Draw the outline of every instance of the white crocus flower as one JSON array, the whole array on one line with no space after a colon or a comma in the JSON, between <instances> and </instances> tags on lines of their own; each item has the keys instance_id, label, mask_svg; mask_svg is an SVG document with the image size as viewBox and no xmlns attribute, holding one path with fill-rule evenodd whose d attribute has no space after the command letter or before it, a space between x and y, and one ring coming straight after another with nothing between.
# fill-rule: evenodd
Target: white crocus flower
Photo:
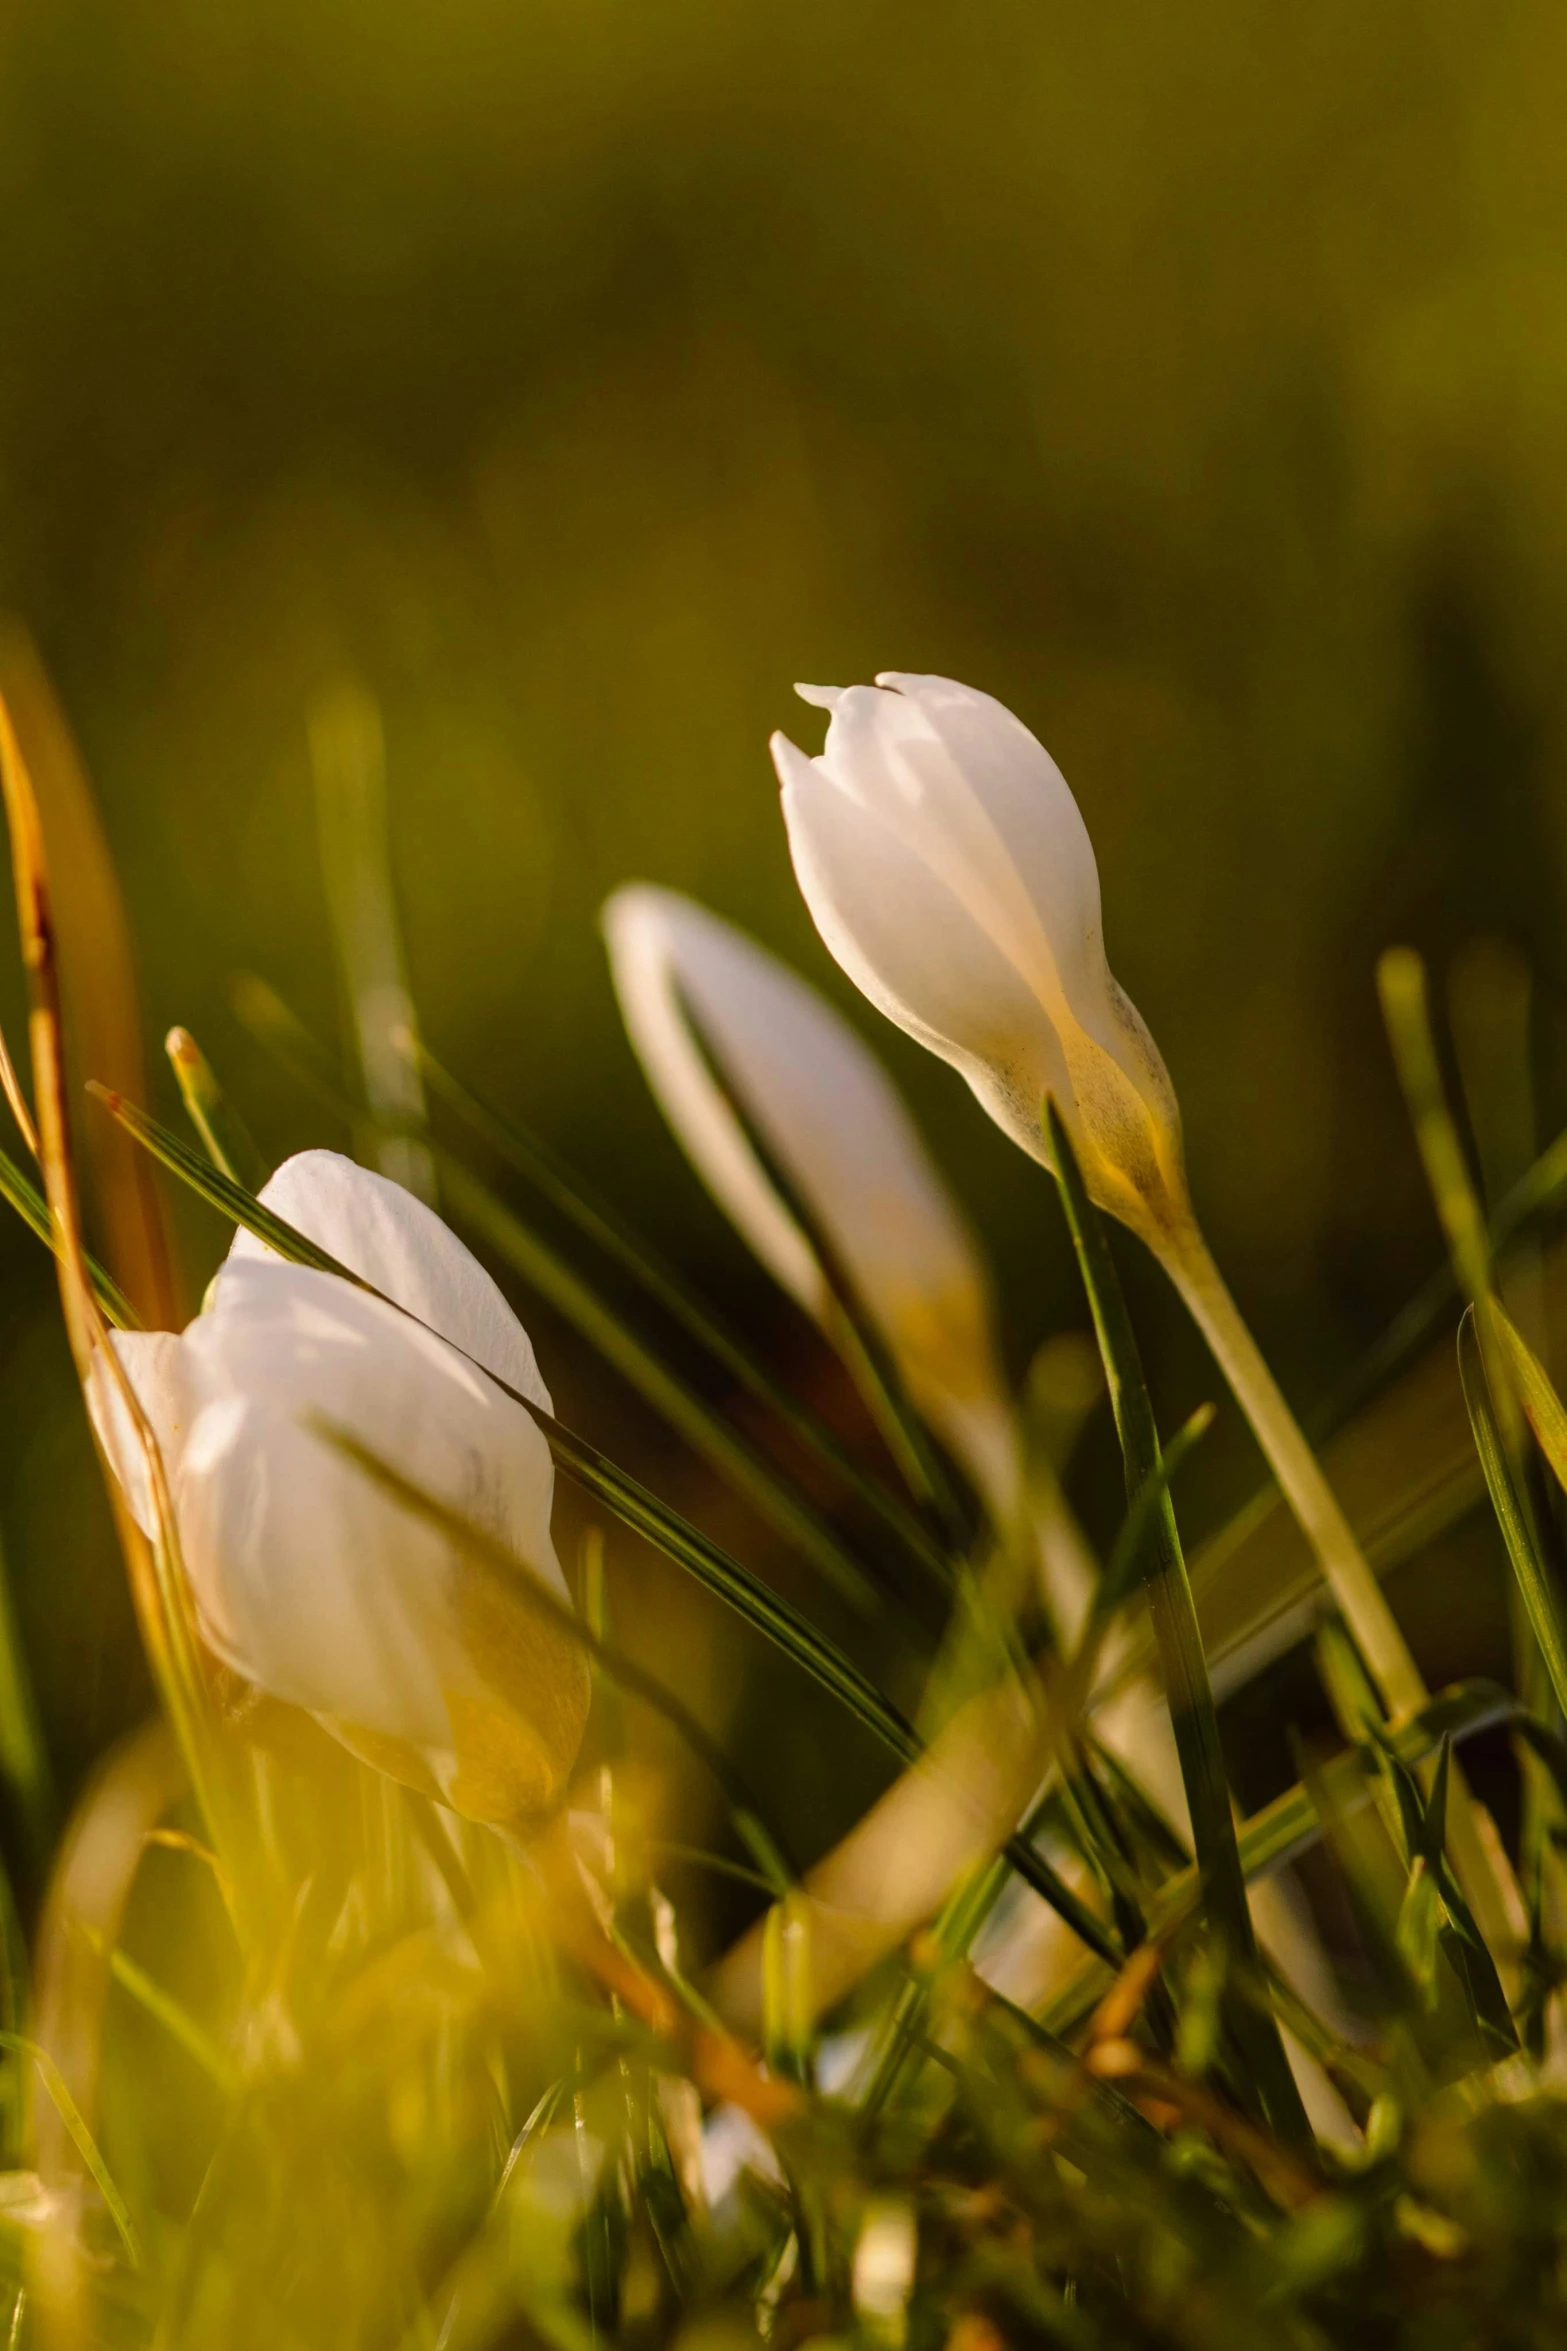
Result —
<instances>
[{"instance_id":1,"label":"white crocus flower","mask_svg":"<svg viewBox=\"0 0 1567 2351\"><path fill-rule=\"evenodd\" d=\"M1421 1675L1351 1528L1227 1289L1197 1224L1185 1178L1177 1104L1159 1052L1105 962L1097 865L1084 822L1060 770L1028 728L990 696L944 678L882 672L875 687L797 689L831 716L823 754L811 759L780 734L772 742L796 876L824 942L848 974L887 1016L959 1070L989 1113L1036 1160L1051 1162L1041 1109L1048 1094L1058 1107L1091 1198L1148 1242L1181 1292L1245 1411L1387 1704L1396 1713L1414 1712L1427 1698ZM1508 1943L1517 1892L1455 1774L1452 1828L1460 1873L1487 1935Z\"/></svg>"},{"instance_id":2,"label":"white crocus flower","mask_svg":"<svg viewBox=\"0 0 1567 2351\"><path fill-rule=\"evenodd\" d=\"M1097 864L1079 809L1055 762L1027 728L991 696L943 678L884 673L874 687L796 689L831 714L825 750L813 760L779 734L772 741L796 874L828 949L876 1006L960 1071L988 1112L1031 1156L1048 1161L1040 1107L1047 1092L1056 1099L1095 1201L1153 1240L1182 1218L1186 1196L1177 1105L1161 1058L1138 1015L1111 975L1104 955Z\"/></svg>"},{"instance_id":3,"label":"white crocus flower","mask_svg":"<svg viewBox=\"0 0 1567 2351\"><path fill-rule=\"evenodd\" d=\"M963 1462L1000 1518L1009 1519L1018 1501L1018 1456L1013 1416L997 1355L988 1277L969 1229L885 1070L851 1027L801 978L747 936L685 896L638 883L621 888L607 901L602 918L618 997L630 1037L661 1108L710 1191L781 1285L831 1334L835 1314L830 1286L812 1243L771 1178L725 1091L739 1104L762 1146L836 1253L862 1305L876 1323L918 1408Z\"/></svg>"},{"instance_id":4,"label":"white crocus flower","mask_svg":"<svg viewBox=\"0 0 1567 2351\"><path fill-rule=\"evenodd\" d=\"M265 1692L306 1709L364 1759L480 1820L536 1821L558 1803L581 1738L590 1687L581 1647L429 1525L407 1513L322 1436L322 1421L342 1428L416 1485L506 1545L557 1602L568 1597L550 1535L554 1469L543 1431L487 1373L549 1410L531 1343L491 1278L433 1212L399 1186L330 1152L312 1151L286 1162L262 1192L263 1203L384 1295L377 1299L339 1278L285 1262L241 1231L196 1320L181 1334L115 1333L113 1342L159 1443L201 1632L220 1660ZM107 1374L98 1375L92 1401L100 1432L139 1521L151 1532L150 1492L138 1446Z\"/></svg>"}]
</instances>

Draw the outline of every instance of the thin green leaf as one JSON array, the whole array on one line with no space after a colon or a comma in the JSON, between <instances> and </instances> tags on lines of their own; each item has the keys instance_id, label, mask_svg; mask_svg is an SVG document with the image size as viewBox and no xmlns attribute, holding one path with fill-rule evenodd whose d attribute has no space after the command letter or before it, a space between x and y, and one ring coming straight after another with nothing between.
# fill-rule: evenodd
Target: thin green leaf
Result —
<instances>
[{"instance_id":1,"label":"thin green leaf","mask_svg":"<svg viewBox=\"0 0 1567 2351\"><path fill-rule=\"evenodd\" d=\"M1258 1961L1207 1668L1167 1484L1160 1493L1146 1587L1192 1822L1197 1859L1207 1887L1214 1927L1234 1966L1255 1975ZM1054 1102L1046 1098L1044 1115L1060 1191L1099 1342L1122 1450L1129 1505L1159 1472L1162 1454L1141 1360L1102 1221L1088 1198L1067 1130ZM1297 2144L1310 2139L1309 2128L1274 2019L1233 1994L1226 1998L1226 2019L1268 2120L1281 2137Z\"/></svg>"},{"instance_id":2,"label":"thin green leaf","mask_svg":"<svg viewBox=\"0 0 1567 2351\"><path fill-rule=\"evenodd\" d=\"M48 1205L39 1190L7 1155L0 1151L0 1193L39 1239L58 1256ZM105 1269L89 1255L86 1262L95 1297L107 1320L116 1328L137 1330L142 1326L133 1308Z\"/></svg>"},{"instance_id":3,"label":"thin green leaf","mask_svg":"<svg viewBox=\"0 0 1567 2351\"><path fill-rule=\"evenodd\" d=\"M1420 1288L1311 1421L1311 1434L1318 1441L1341 1427L1409 1361L1423 1341L1436 1331L1460 1296L1451 1263L1442 1265ZM1487 1230L1487 1247L1493 1260L1503 1255L1509 1243L1543 1220L1567 1198L1567 1134L1561 1134L1498 1203Z\"/></svg>"},{"instance_id":4,"label":"thin green leaf","mask_svg":"<svg viewBox=\"0 0 1567 2351\"><path fill-rule=\"evenodd\" d=\"M775 1892L784 1892L799 1874L785 1858L779 1835L766 1825L754 1795L724 1753L682 1701L665 1684L588 1625L584 1618L549 1592L507 1546L413 1482L347 1430L326 1419L316 1419L317 1432L410 1515L428 1523L513 1596L586 1651L605 1674L667 1719L717 1781L748 1844L760 1827L765 1851L775 1858L770 1882Z\"/></svg>"},{"instance_id":5,"label":"thin green leaf","mask_svg":"<svg viewBox=\"0 0 1567 2351\"><path fill-rule=\"evenodd\" d=\"M761 1456L737 1427L668 1368L564 1261L462 1164L439 1150L435 1157L444 1201L501 1259L570 1322L670 1425L804 1558L846 1599L864 1614L876 1613L882 1602L876 1587L827 1521L788 1480Z\"/></svg>"},{"instance_id":6,"label":"thin green leaf","mask_svg":"<svg viewBox=\"0 0 1567 2351\"><path fill-rule=\"evenodd\" d=\"M764 1177L803 1236L817 1262L836 1311L829 1335L855 1380L913 1494L932 1508L950 1543L960 1551L968 1549L971 1529L946 1462L910 1399L898 1367L876 1321L866 1308L828 1230L767 1142L690 1004L682 998L683 1015L714 1083Z\"/></svg>"},{"instance_id":7,"label":"thin green leaf","mask_svg":"<svg viewBox=\"0 0 1567 2351\"><path fill-rule=\"evenodd\" d=\"M1443 1738L1436 1772L1425 1808L1421 1831L1420 1853L1430 1866L1435 1866L1445 1850L1447 1803L1452 1747L1451 1734L1446 1734Z\"/></svg>"},{"instance_id":8,"label":"thin green leaf","mask_svg":"<svg viewBox=\"0 0 1567 2351\"><path fill-rule=\"evenodd\" d=\"M1427 2012L1434 2015L1438 2004L1437 1971L1441 1906L1436 1883L1423 1857L1416 1857L1398 1916L1393 1939Z\"/></svg>"},{"instance_id":9,"label":"thin green leaf","mask_svg":"<svg viewBox=\"0 0 1567 2351\"><path fill-rule=\"evenodd\" d=\"M245 1124L225 1094L203 1052L187 1028L177 1026L169 1031L164 1045L188 1115L213 1163L224 1173L255 1192L267 1181L268 1169Z\"/></svg>"},{"instance_id":10,"label":"thin green leaf","mask_svg":"<svg viewBox=\"0 0 1567 2351\"><path fill-rule=\"evenodd\" d=\"M174 2039L225 2096L234 2093L238 2077L233 2063L183 2003L164 1989L119 1946L106 1950L103 1938L95 1934L88 1937L101 1959L105 1957L111 1974L130 1997Z\"/></svg>"},{"instance_id":11,"label":"thin green leaf","mask_svg":"<svg viewBox=\"0 0 1567 2351\"><path fill-rule=\"evenodd\" d=\"M98 2188L118 2232L131 2267L139 2271L144 2263L139 2238L128 2208L53 2057L35 2041L15 2033L0 2031L0 2045L34 2060L46 2090L78 2152Z\"/></svg>"},{"instance_id":12,"label":"thin green leaf","mask_svg":"<svg viewBox=\"0 0 1567 2351\"><path fill-rule=\"evenodd\" d=\"M1540 1548L1528 1500L1516 1477L1493 1408L1491 1391L1472 1308L1466 1311L1459 1333L1459 1363L1464 1396L1485 1481L1503 1538L1514 1577L1558 1706L1567 1712L1567 1632L1555 1586ZM1498 1309L1498 1326L1517 1370L1526 1412L1535 1426L1530 1405L1531 1388L1517 1350L1535 1362L1519 1336ZM1543 1435L1541 1447L1557 1476L1563 1475ZM1558 1433L1553 1422L1547 1418L1553 1444ZM1541 1399L1535 1390L1535 1411Z\"/></svg>"},{"instance_id":13,"label":"thin green leaf","mask_svg":"<svg viewBox=\"0 0 1567 2351\"><path fill-rule=\"evenodd\" d=\"M1445 1735L1456 1742L1502 1724L1524 1730L1516 1700L1498 1685L1477 1679L1438 1694L1428 1708L1387 1734L1391 1750L1406 1769L1413 1769L1437 1749ZM1237 1840L1242 1866L1248 1880L1266 1874L1311 1849L1321 1839L1322 1819L1304 1781L1293 1786L1242 1823ZM1374 1801L1379 1773L1362 1749L1352 1747L1323 1765L1313 1777L1330 1793L1335 1810L1347 1813ZM1150 1930L1162 1941L1197 1898L1201 1881L1195 1868L1168 1882L1150 1906ZM1560 1765L1567 1786L1567 1742L1562 1742Z\"/></svg>"},{"instance_id":14,"label":"thin green leaf","mask_svg":"<svg viewBox=\"0 0 1567 2351\"><path fill-rule=\"evenodd\" d=\"M16 1619L4 1554L0 1549L0 1777L14 1810L31 1867L42 1877L51 1851L58 1816L54 1775L37 1708L32 1679Z\"/></svg>"}]
</instances>

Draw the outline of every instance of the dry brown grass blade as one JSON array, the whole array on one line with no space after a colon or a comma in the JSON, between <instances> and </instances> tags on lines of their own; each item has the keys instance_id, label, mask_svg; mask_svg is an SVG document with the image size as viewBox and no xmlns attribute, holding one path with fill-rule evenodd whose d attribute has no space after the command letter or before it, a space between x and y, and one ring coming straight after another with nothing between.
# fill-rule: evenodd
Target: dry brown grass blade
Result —
<instances>
[{"instance_id":1,"label":"dry brown grass blade","mask_svg":"<svg viewBox=\"0 0 1567 2351\"><path fill-rule=\"evenodd\" d=\"M1274 2137L1237 2114L1204 2087L1167 2066L1128 2039L1098 2040L1084 2059L1085 2070L1095 2081L1111 2083L1136 2101L1162 2129L1184 2121L1196 2125L1253 2174L1266 2193L1287 2211L1299 2211L1323 2194L1323 2183Z\"/></svg>"},{"instance_id":2,"label":"dry brown grass blade","mask_svg":"<svg viewBox=\"0 0 1567 2351\"><path fill-rule=\"evenodd\" d=\"M33 781L49 867L54 877L60 961L69 976L65 1009L69 1057L83 1076L90 1074L141 1101L148 1097L131 932L97 805L74 739L30 637L16 620L0 617L0 692L9 707L15 738ZM153 1165L127 1136L97 1123L88 1141L86 1162L95 1230L101 1229L104 1259L148 1328L179 1328L184 1319Z\"/></svg>"},{"instance_id":3,"label":"dry brown grass blade","mask_svg":"<svg viewBox=\"0 0 1567 2351\"><path fill-rule=\"evenodd\" d=\"M649 2030L679 2048L685 2069L708 2097L740 2106L763 2128L772 2129L801 2111L802 2097L790 2084L764 2072L755 2057L736 2037L690 2017L666 1990L605 1933L583 1891L570 1841L558 1824L532 1846L531 1860L549 1894L549 1924L553 1939Z\"/></svg>"},{"instance_id":4,"label":"dry brown grass blade","mask_svg":"<svg viewBox=\"0 0 1567 2351\"><path fill-rule=\"evenodd\" d=\"M29 999L29 1031L40 1169L57 1241L56 1257L66 1329L85 1394L95 1377L110 1380L145 1462L160 1539L149 1545L129 1512L117 1478L106 1465L106 1479L148 1657L199 1787L203 1786L212 1743L208 1703L190 1599L180 1564L176 1521L156 1440L110 1340L88 1278L74 1169L63 1046L58 967L46 845L38 800L5 700L0 695L0 780L9 828L21 948Z\"/></svg>"}]
</instances>

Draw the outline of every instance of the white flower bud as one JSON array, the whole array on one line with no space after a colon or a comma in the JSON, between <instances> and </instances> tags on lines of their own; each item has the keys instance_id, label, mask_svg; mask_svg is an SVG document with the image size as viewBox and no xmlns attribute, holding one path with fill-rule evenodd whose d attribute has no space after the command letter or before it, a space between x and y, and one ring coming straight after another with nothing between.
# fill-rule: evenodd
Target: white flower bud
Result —
<instances>
[{"instance_id":1,"label":"white flower bud","mask_svg":"<svg viewBox=\"0 0 1567 2351\"><path fill-rule=\"evenodd\" d=\"M838 1258L865 1310L876 1323L917 1406L973 1474L994 1509L1008 1516L1017 1496L1016 1438L995 1344L989 1279L969 1229L885 1070L851 1027L801 978L741 932L685 897L646 885L630 885L613 894L602 914L617 992L629 1034L662 1110L710 1191L781 1285L829 1331L833 1322L830 1287L810 1240L774 1183L724 1090L740 1105L761 1146Z\"/></svg>"},{"instance_id":2,"label":"white flower bud","mask_svg":"<svg viewBox=\"0 0 1567 2351\"><path fill-rule=\"evenodd\" d=\"M530 1342L494 1283L433 1212L396 1184L319 1150L288 1161L260 1195L267 1206L383 1293L390 1305L333 1276L285 1262L241 1232L198 1317L181 1336L117 1332L112 1340L159 1442L201 1633L224 1663L271 1695L307 1709L364 1758L473 1818L513 1822L542 1816L559 1801L581 1737L590 1686L581 1647L430 1525L402 1509L322 1436L318 1423L331 1422L511 1550L556 1602L568 1597L550 1535L554 1464L539 1425L478 1366L549 1409ZM138 1520L151 1532L145 1468L107 1372L97 1373L91 1394L95 1420Z\"/></svg>"},{"instance_id":3,"label":"white flower bud","mask_svg":"<svg viewBox=\"0 0 1567 2351\"><path fill-rule=\"evenodd\" d=\"M883 672L875 687L797 689L832 714L823 755L812 760L781 735L772 744L796 875L823 940L850 977L887 1016L959 1070L990 1115L1034 1158L1050 1163L1040 1110L1045 1094L1055 1097L1093 1199L1157 1246L1188 1220L1178 1110L1164 1065L1141 1020L1110 974L1103 950L1098 872L1085 824L1059 768L1027 728L992 697L947 679Z\"/></svg>"}]
</instances>

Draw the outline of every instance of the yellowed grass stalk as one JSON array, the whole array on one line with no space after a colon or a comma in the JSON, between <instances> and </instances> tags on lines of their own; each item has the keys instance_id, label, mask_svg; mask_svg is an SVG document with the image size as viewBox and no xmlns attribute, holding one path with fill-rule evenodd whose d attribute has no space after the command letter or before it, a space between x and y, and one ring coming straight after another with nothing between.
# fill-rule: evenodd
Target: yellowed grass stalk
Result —
<instances>
[{"instance_id":1,"label":"yellowed grass stalk","mask_svg":"<svg viewBox=\"0 0 1567 2351\"><path fill-rule=\"evenodd\" d=\"M33 782L41 834L54 882L53 911L65 981L64 1032L82 1070L137 1100L146 1100L144 1044L129 922L93 792L74 739L30 636L15 620L0 618L0 694L8 704L14 738ZM90 1205L106 1262L148 1328L178 1328L185 1319L158 1194L156 1171L129 1138L105 1122L87 1138L85 1158Z\"/></svg>"},{"instance_id":2,"label":"yellowed grass stalk","mask_svg":"<svg viewBox=\"0 0 1567 2351\"><path fill-rule=\"evenodd\" d=\"M159 1534L150 1546L130 1515L116 1478L105 1464L106 1481L147 1654L199 1793L208 1790L216 1735L189 1593L180 1560L175 1516L156 1439L108 1336L87 1276L72 1152L54 925L42 820L37 798L6 703L0 696L0 784L9 824L21 946L29 999L29 1032L40 1169L52 1220L64 1318L83 1393L95 1376L110 1381L144 1456Z\"/></svg>"}]
</instances>

